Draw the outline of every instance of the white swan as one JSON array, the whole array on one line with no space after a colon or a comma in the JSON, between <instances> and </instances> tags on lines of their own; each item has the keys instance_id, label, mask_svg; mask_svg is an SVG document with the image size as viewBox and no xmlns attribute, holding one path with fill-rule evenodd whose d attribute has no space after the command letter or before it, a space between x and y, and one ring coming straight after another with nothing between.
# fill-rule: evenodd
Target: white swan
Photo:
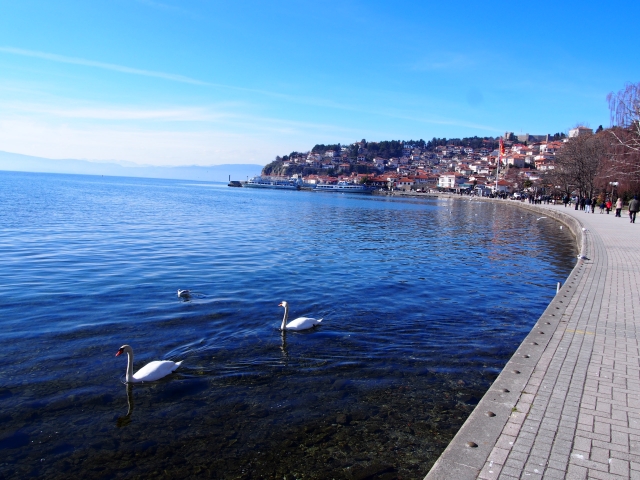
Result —
<instances>
[{"instance_id":1,"label":"white swan","mask_svg":"<svg viewBox=\"0 0 640 480\"><path fill-rule=\"evenodd\" d=\"M283 319L280 330L304 330L312 328L321 323L323 319L318 319L306 317L300 317L293 320L287 324L289 309L288 303L285 301L283 301L278 305L284 307L285 311Z\"/></svg>"},{"instance_id":2,"label":"white swan","mask_svg":"<svg viewBox=\"0 0 640 480\"><path fill-rule=\"evenodd\" d=\"M131 383L147 381L154 381L164 377L176 370L181 365L182 361L178 362L168 361L152 361L139 370L134 375L133 370L133 350L131 346L127 345L123 345L114 356L118 356L126 352L128 356L128 361L126 373L126 382Z\"/></svg>"}]
</instances>

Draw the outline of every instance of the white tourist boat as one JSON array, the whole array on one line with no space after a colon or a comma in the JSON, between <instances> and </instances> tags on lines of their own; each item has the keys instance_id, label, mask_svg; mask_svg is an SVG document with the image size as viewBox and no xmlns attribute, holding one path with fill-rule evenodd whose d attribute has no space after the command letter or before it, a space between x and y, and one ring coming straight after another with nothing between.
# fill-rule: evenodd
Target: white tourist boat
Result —
<instances>
[{"instance_id":1,"label":"white tourist boat","mask_svg":"<svg viewBox=\"0 0 640 480\"><path fill-rule=\"evenodd\" d=\"M316 185L314 190L317 191L339 192L346 193L371 193L372 189L367 186L363 184L353 184L343 181L341 181L336 184L322 184Z\"/></svg>"},{"instance_id":2,"label":"white tourist boat","mask_svg":"<svg viewBox=\"0 0 640 480\"><path fill-rule=\"evenodd\" d=\"M255 176L244 183L243 187L258 188L280 189L291 190L299 190L302 185L301 179L295 176L287 179L279 177L259 176Z\"/></svg>"}]
</instances>

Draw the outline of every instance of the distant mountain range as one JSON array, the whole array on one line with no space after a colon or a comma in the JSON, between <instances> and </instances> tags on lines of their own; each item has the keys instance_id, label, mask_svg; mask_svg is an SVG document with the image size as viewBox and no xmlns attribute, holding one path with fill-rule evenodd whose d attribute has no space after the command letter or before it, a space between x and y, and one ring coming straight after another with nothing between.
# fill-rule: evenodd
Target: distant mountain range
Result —
<instances>
[{"instance_id":1,"label":"distant mountain range","mask_svg":"<svg viewBox=\"0 0 640 480\"><path fill-rule=\"evenodd\" d=\"M204 181L227 182L229 177L233 180L244 180L248 177L260 174L264 166L256 164L229 164L206 166L188 166L170 167L148 166L69 159L50 159L0 151L0 170L30 172L116 176L158 178L169 179Z\"/></svg>"}]
</instances>

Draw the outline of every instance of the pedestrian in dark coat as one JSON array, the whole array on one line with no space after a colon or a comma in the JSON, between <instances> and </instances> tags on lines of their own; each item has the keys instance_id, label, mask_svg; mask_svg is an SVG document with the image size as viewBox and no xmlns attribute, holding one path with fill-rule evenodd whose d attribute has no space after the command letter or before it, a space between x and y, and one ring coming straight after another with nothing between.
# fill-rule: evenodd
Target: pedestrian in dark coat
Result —
<instances>
[{"instance_id":1,"label":"pedestrian in dark coat","mask_svg":"<svg viewBox=\"0 0 640 480\"><path fill-rule=\"evenodd\" d=\"M630 223L635 223L636 215L639 210L640 212L640 201L638 201L638 197L634 195L633 200L630 201L629 206L629 211Z\"/></svg>"}]
</instances>

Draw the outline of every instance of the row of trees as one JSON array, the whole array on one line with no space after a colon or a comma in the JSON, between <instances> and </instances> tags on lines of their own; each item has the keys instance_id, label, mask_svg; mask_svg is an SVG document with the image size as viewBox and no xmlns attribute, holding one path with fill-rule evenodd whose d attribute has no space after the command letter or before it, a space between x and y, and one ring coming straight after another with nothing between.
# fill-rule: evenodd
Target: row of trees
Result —
<instances>
[{"instance_id":1,"label":"row of trees","mask_svg":"<svg viewBox=\"0 0 640 480\"><path fill-rule=\"evenodd\" d=\"M611 114L611 128L607 129L598 128L595 134L578 136L569 139L557 157L555 170L550 176L550 180L554 187L566 195L575 192L581 195L590 197L615 193L628 198L640 192L640 83L634 84L630 83L617 93L610 93L607 98Z\"/></svg>"},{"instance_id":2,"label":"row of trees","mask_svg":"<svg viewBox=\"0 0 640 480\"><path fill-rule=\"evenodd\" d=\"M486 148L491 151L497 149L499 144L499 137L481 137L473 136L475 137L453 138L448 139L446 138L437 138L435 137L426 144L426 151L434 151L438 146L444 146L451 145L459 147L470 147L475 149Z\"/></svg>"}]
</instances>

